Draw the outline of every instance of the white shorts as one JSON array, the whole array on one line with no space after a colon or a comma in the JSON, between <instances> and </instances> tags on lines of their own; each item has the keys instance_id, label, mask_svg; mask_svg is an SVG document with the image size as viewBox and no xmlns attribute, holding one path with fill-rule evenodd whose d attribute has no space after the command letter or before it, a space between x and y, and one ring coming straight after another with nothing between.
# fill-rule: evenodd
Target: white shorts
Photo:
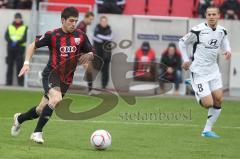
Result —
<instances>
[{"instance_id":1,"label":"white shorts","mask_svg":"<svg viewBox=\"0 0 240 159\"><path fill-rule=\"evenodd\" d=\"M211 91L212 92L214 91L222 88L222 81L220 72L215 78L214 78L210 80L205 80L202 82L195 82L200 80L194 80L195 76L195 73L191 73L191 84L193 89L195 93L195 96L198 102L199 102L200 99L206 96L211 95Z\"/></svg>"}]
</instances>

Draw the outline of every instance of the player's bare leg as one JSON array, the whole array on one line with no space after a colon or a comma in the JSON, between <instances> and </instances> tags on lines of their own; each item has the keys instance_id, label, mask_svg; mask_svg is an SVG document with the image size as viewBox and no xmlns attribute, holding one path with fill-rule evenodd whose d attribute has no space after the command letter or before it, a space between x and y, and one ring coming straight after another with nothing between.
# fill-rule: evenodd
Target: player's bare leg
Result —
<instances>
[{"instance_id":1,"label":"player's bare leg","mask_svg":"<svg viewBox=\"0 0 240 159\"><path fill-rule=\"evenodd\" d=\"M87 64L83 64L84 69L86 70L86 74L85 79L87 81L88 85L88 95L92 95L92 87L93 77L92 76L93 66L91 61L90 60Z\"/></svg>"},{"instance_id":2,"label":"player's bare leg","mask_svg":"<svg viewBox=\"0 0 240 159\"><path fill-rule=\"evenodd\" d=\"M218 90L213 91L212 94L214 102L214 105L220 107L221 107L221 106L223 99L223 93L222 89L218 89Z\"/></svg>"},{"instance_id":3,"label":"player's bare leg","mask_svg":"<svg viewBox=\"0 0 240 159\"><path fill-rule=\"evenodd\" d=\"M218 135L212 132L212 128L214 124L217 120L221 112L221 105L223 97L223 93L222 89L217 89L219 90L216 90L212 92L212 96L213 102L212 107L209 107L208 112L208 118L204 129L203 132L202 136L209 137L219 137Z\"/></svg>"},{"instance_id":4,"label":"player's bare leg","mask_svg":"<svg viewBox=\"0 0 240 159\"><path fill-rule=\"evenodd\" d=\"M43 128L46 124L52 115L53 112L57 103L61 101L62 99L62 94L59 87L54 87L56 88L51 88L48 93L49 101L47 106L43 106L42 113L41 114L36 127L30 138L32 140L36 142L41 144L45 142L44 141L42 137L42 132ZM39 107L39 109L42 108L42 107Z\"/></svg>"},{"instance_id":5,"label":"player's bare leg","mask_svg":"<svg viewBox=\"0 0 240 159\"><path fill-rule=\"evenodd\" d=\"M213 99L212 95L209 95L201 98L199 104L200 102L201 106L207 109L213 106Z\"/></svg>"},{"instance_id":6,"label":"player's bare leg","mask_svg":"<svg viewBox=\"0 0 240 159\"><path fill-rule=\"evenodd\" d=\"M37 110L38 114L42 114L41 113L45 106L46 107L48 105L49 101L45 96L43 96L39 104L36 109L36 112Z\"/></svg>"}]
</instances>

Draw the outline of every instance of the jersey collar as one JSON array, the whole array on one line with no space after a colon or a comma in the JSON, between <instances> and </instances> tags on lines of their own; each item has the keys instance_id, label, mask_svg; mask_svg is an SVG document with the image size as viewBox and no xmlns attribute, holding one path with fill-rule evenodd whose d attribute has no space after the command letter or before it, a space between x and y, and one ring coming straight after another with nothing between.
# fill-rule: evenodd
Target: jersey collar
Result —
<instances>
[{"instance_id":1,"label":"jersey collar","mask_svg":"<svg viewBox=\"0 0 240 159\"><path fill-rule=\"evenodd\" d=\"M217 29L217 25L216 28L213 28L209 27L207 23L205 21L205 26L209 28L213 31L215 31Z\"/></svg>"}]
</instances>

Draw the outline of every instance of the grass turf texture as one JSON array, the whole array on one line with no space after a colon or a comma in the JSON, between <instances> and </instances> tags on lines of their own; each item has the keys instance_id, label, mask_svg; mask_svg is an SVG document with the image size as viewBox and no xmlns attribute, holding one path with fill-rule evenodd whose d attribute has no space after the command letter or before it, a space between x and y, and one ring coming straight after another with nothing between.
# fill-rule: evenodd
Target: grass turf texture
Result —
<instances>
[{"instance_id":1,"label":"grass turf texture","mask_svg":"<svg viewBox=\"0 0 240 159\"><path fill-rule=\"evenodd\" d=\"M43 145L39 145L29 140L30 135L34 128L37 121L30 121L23 124L21 134L16 138L10 136L10 130L12 123L12 117L15 112L24 112L38 103L41 98L41 92L15 91L10 91L0 90L0 159L51 159L55 158L60 159L120 159L124 158L129 159L154 159L158 158L169 159L234 159L240 158L239 150L240 144L239 134L240 132L239 116L240 108L239 101L224 101L222 113L214 129L222 138L216 139L208 139L200 136L201 132L206 120L207 111L200 107L194 99L183 99L158 97L148 98L137 98L137 103L132 106L127 105L124 101L119 98L119 105L111 111L103 115L90 120L80 121L65 121L59 118L54 114L50 121L44 129L44 136L45 142ZM112 134L112 145L107 151L96 151L91 148L89 139L92 132L98 129L106 129ZM78 112L88 110L97 105L101 100L91 97L76 95L66 95L74 100L70 110ZM150 116L151 113L159 114L160 113L167 115L156 118ZM179 115L174 117L170 115Z\"/></svg>"}]
</instances>

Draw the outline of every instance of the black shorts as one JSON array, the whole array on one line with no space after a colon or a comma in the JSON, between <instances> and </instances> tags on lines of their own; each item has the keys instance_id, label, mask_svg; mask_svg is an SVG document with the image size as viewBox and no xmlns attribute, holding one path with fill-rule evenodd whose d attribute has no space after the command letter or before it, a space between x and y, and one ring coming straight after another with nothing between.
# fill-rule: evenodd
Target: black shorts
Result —
<instances>
[{"instance_id":1,"label":"black shorts","mask_svg":"<svg viewBox=\"0 0 240 159\"><path fill-rule=\"evenodd\" d=\"M62 98L64 96L68 89L70 85L71 84L67 84L63 82L62 82L57 74L53 73L52 74L47 71L43 71L42 77L42 81L44 92L44 96L47 100L48 98L49 100L48 93L50 89L55 87L59 87L62 94Z\"/></svg>"}]
</instances>

